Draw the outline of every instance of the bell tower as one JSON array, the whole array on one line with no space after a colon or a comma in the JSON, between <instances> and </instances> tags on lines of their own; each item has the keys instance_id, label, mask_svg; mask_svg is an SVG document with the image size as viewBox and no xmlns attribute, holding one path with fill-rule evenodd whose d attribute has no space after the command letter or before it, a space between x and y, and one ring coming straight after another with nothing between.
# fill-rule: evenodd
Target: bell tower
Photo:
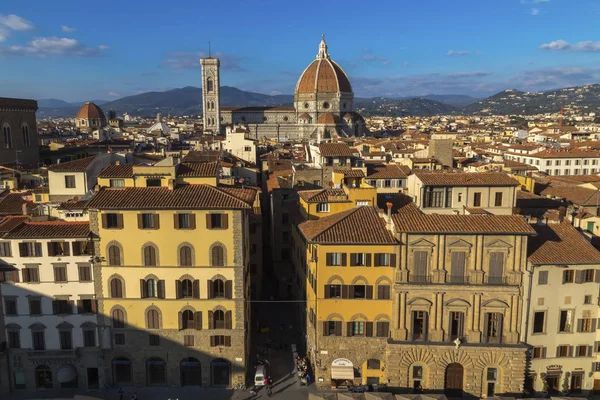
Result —
<instances>
[{"instance_id":1,"label":"bell tower","mask_svg":"<svg viewBox=\"0 0 600 400\"><path fill-rule=\"evenodd\" d=\"M220 116L220 72L219 74L220 63L219 59L211 57L209 51L209 57L200 59L202 74L202 96L204 131L211 131L216 134L220 134L221 123Z\"/></svg>"}]
</instances>

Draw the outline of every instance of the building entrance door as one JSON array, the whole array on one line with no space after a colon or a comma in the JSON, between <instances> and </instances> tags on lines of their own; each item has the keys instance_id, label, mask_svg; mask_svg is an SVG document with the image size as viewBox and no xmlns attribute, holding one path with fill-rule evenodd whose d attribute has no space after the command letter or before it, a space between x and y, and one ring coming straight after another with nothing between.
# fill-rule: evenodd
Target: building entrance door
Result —
<instances>
[{"instance_id":1,"label":"building entrance door","mask_svg":"<svg viewBox=\"0 0 600 400\"><path fill-rule=\"evenodd\" d=\"M600 379L594 379L593 390L593 391L595 395L600 394Z\"/></svg>"},{"instance_id":2,"label":"building entrance door","mask_svg":"<svg viewBox=\"0 0 600 400\"><path fill-rule=\"evenodd\" d=\"M445 393L448 398L454 397L452 398L462 397L463 393L463 382L464 370L461 364L453 363L448 365L446 369L445 380Z\"/></svg>"}]
</instances>

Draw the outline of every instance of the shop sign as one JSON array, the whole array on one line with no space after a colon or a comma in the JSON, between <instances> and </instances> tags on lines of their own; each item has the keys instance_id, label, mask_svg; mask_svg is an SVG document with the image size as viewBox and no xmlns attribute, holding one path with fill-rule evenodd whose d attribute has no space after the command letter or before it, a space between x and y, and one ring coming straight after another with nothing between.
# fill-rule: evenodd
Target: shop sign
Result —
<instances>
[{"instance_id":1,"label":"shop sign","mask_svg":"<svg viewBox=\"0 0 600 400\"><path fill-rule=\"evenodd\" d=\"M80 360L78 359L38 359L34 360L29 360L31 364L36 365L55 364L53 365L66 364L80 364Z\"/></svg>"},{"instance_id":2,"label":"shop sign","mask_svg":"<svg viewBox=\"0 0 600 400\"><path fill-rule=\"evenodd\" d=\"M353 364L350 360L343 358L338 358L332 362L332 366L348 366L352 367L353 365Z\"/></svg>"},{"instance_id":3,"label":"shop sign","mask_svg":"<svg viewBox=\"0 0 600 400\"><path fill-rule=\"evenodd\" d=\"M550 365L545 368L548 370L560 370L562 369L562 365Z\"/></svg>"}]
</instances>

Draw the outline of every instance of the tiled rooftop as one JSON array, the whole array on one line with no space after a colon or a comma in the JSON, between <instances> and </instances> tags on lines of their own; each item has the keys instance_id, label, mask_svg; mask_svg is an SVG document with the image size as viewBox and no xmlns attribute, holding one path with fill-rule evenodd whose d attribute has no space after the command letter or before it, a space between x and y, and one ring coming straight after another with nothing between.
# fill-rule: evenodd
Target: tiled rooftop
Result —
<instances>
[{"instance_id":1,"label":"tiled rooftop","mask_svg":"<svg viewBox=\"0 0 600 400\"><path fill-rule=\"evenodd\" d=\"M89 226L89 222L76 222L54 221L47 222L26 222L11 231L4 236L5 239L32 239L55 238L84 238L88 236L90 231Z\"/></svg>"},{"instance_id":2,"label":"tiled rooftop","mask_svg":"<svg viewBox=\"0 0 600 400\"><path fill-rule=\"evenodd\" d=\"M517 186L520 184L516 180L506 173L498 172L459 173L431 172L422 172L420 171L415 173L420 180L426 185L455 186Z\"/></svg>"},{"instance_id":3,"label":"tiled rooftop","mask_svg":"<svg viewBox=\"0 0 600 400\"><path fill-rule=\"evenodd\" d=\"M48 168L49 171L58 172L84 172L96 157L97 156L91 156L71 161L53 165Z\"/></svg>"},{"instance_id":4,"label":"tiled rooftop","mask_svg":"<svg viewBox=\"0 0 600 400\"><path fill-rule=\"evenodd\" d=\"M600 252L593 247L583 236L581 233L568 222L544 225L535 225L534 228L537 233L536 237L530 239L528 249L529 261L535 264L600 264Z\"/></svg>"}]
</instances>

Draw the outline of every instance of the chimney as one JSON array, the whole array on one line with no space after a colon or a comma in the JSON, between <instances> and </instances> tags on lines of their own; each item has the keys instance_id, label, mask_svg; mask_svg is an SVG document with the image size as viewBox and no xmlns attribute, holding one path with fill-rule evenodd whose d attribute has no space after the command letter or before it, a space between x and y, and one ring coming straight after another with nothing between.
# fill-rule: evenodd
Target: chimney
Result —
<instances>
[{"instance_id":1,"label":"chimney","mask_svg":"<svg viewBox=\"0 0 600 400\"><path fill-rule=\"evenodd\" d=\"M120 165L120 161L118 159L115 163L115 165L118 165L116 166Z\"/></svg>"},{"instance_id":2,"label":"chimney","mask_svg":"<svg viewBox=\"0 0 600 400\"><path fill-rule=\"evenodd\" d=\"M168 189L170 190L174 190L175 184L175 183L174 179L169 179L168 182Z\"/></svg>"},{"instance_id":3,"label":"chimney","mask_svg":"<svg viewBox=\"0 0 600 400\"><path fill-rule=\"evenodd\" d=\"M28 206L27 208L28 203L24 202L26 203L22 203L22 215L28 215Z\"/></svg>"},{"instance_id":4,"label":"chimney","mask_svg":"<svg viewBox=\"0 0 600 400\"><path fill-rule=\"evenodd\" d=\"M392 205L394 205L390 202L388 202L386 203L387 209L387 219L388 223L391 223L391 215Z\"/></svg>"}]
</instances>

